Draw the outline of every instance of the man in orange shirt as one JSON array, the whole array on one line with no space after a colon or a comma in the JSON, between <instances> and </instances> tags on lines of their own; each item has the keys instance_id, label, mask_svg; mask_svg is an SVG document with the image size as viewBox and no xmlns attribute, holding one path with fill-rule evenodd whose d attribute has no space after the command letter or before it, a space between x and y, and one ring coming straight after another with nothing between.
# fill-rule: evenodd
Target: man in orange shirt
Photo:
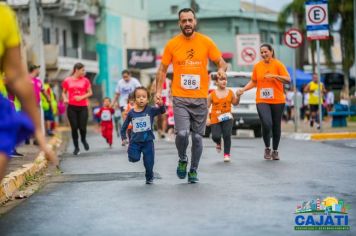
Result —
<instances>
[{"instance_id":1,"label":"man in orange shirt","mask_svg":"<svg viewBox=\"0 0 356 236\"><path fill-rule=\"evenodd\" d=\"M156 95L157 102L162 101L162 86L165 80L168 66L172 63L174 76L172 82L172 91L176 138L175 142L178 151L179 159L177 170L177 175L180 179L184 179L187 174L187 166L188 160L186 152L189 142L189 135L191 132L192 138L192 153L190 170L188 174L188 182L193 183L198 182L197 173L200 158L203 150L202 137L205 131L207 112L207 100L209 83L208 70L208 58L217 64L218 70L217 74L218 78L226 78L226 72L227 66L214 42L208 37L195 31L197 22L194 11L189 8L184 8L178 12L179 20L178 22L182 33L171 39L167 44L164 51L161 64L158 70L156 77L157 82Z\"/></svg>"}]
</instances>

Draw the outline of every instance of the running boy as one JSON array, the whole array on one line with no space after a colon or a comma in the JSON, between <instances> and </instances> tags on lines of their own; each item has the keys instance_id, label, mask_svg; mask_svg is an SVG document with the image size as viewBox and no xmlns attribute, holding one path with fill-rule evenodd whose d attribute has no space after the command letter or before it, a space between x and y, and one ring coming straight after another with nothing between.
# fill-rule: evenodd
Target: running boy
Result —
<instances>
[{"instance_id":1,"label":"running boy","mask_svg":"<svg viewBox=\"0 0 356 236\"><path fill-rule=\"evenodd\" d=\"M111 102L110 98L106 97L103 100L103 105L100 109L97 114L97 117L100 117L100 121L101 133L102 135L106 140L110 147L111 148L113 140L113 115L115 111L114 110L111 106Z\"/></svg>"},{"instance_id":2,"label":"running boy","mask_svg":"<svg viewBox=\"0 0 356 236\"><path fill-rule=\"evenodd\" d=\"M224 161L229 163L230 159L231 138L233 123L233 117L231 113L231 104L236 105L239 103L240 97L234 94L234 92L230 89L226 88L227 81L225 77L221 77L216 80L217 89L210 93L208 97L208 109L212 104L212 108L210 116L208 114L207 124L211 125L212 138L216 145L216 149L219 154L221 151L221 136L223 137L224 145Z\"/></svg>"},{"instance_id":3,"label":"running boy","mask_svg":"<svg viewBox=\"0 0 356 236\"><path fill-rule=\"evenodd\" d=\"M128 113L123 125L121 129L121 135L123 144L128 143L127 139L126 130L130 122L132 122L133 128L128 149L128 157L130 162L135 162L139 161L142 153L143 153L143 158L144 164L146 171L145 178L146 176L146 184L152 184L154 176L153 172L154 160L154 135L152 129L153 120L155 116L165 113L165 107L162 103L162 101L159 101L159 107L148 106L149 96L148 90L144 87L137 87L134 91L135 106Z\"/></svg>"}]
</instances>

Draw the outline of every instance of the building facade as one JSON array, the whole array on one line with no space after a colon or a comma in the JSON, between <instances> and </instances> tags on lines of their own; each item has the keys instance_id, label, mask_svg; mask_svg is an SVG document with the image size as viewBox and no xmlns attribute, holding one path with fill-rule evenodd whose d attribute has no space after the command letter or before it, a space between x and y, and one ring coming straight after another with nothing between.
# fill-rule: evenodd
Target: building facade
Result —
<instances>
[{"instance_id":1,"label":"building facade","mask_svg":"<svg viewBox=\"0 0 356 236\"><path fill-rule=\"evenodd\" d=\"M61 89L61 82L71 73L74 63L81 62L86 66L87 76L93 83L99 71L95 45L96 40L95 31L95 22L99 13L98 1L80 0L43 0L39 1L31 0L23 0L21 1L11 0L6 1L16 12L23 39L24 47L26 51L27 63L41 65L41 80L47 78L54 86L56 95L59 97Z\"/></svg>"},{"instance_id":2,"label":"building facade","mask_svg":"<svg viewBox=\"0 0 356 236\"><path fill-rule=\"evenodd\" d=\"M272 44L275 50L277 58L281 60L288 66L292 66L292 51L283 44L283 32L278 28L277 21L278 13L268 9L245 2L237 0L226 0L222 1L204 0L167 0L163 1L157 0L150 0L149 4L150 40L150 45L157 50L158 54L162 53L165 45L169 39L181 32L177 24L178 20L178 11L183 8L188 7L197 7L198 10L196 14L198 22L198 31L207 35L212 38L222 52L224 58L230 65L230 70L247 71L252 70L252 66L239 66L237 62L237 36L247 34L260 34L260 42L267 42ZM210 70L215 68L211 65ZM259 51L256 55L259 56Z\"/></svg>"},{"instance_id":3,"label":"building facade","mask_svg":"<svg viewBox=\"0 0 356 236\"><path fill-rule=\"evenodd\" d=\"M127 69L127 49L147 49L149 46L149 35L148 10L148 0L131 0L130 2L126 0L103 0L101 3L100 23L98 24L97 37L98 40L96 45L99 58L99 65L100 71L97 83L102 85L105 96L113 96L114 90L118 80L121 78L121 73L123 69Z\"/></svg>"}]
</instances>

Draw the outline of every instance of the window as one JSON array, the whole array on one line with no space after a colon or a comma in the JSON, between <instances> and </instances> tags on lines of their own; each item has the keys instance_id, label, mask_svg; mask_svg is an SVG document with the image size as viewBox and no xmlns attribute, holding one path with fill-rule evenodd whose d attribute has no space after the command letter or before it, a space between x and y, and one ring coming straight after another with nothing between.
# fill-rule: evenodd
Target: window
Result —
<instances>
[{"instance_id":1,"label":"window","mask_svg":"<svg viewBox=\"0 0 356 236\"><path fill-rule=\"evenodd\" d=\"M238 35L239 33L239 27L235 27L235 35Z\"/></svg>"},{"instance_id":2,"label":"window","mask_svg":"<svg viewBox=\"0 0 356 236\"><path fill-rule=\"evenodd\" d=\"M63 51L63 56L67 56L67 37L66 39L67 35L66 30L64 30L62 31L63 45L62 43L63 47L62 45Z\"/></svg>"},{"instance_id":3,"label":"window","mask_svg":"<svg viewBox=\"0 0 356 236\"><path fill-rule=\"evenodd\" d=\"M72 32L72 42L73 48L78 48L79 46L79 36L77 32Z\"/></svg>"},{"instance_id":4,"label":"window","mask_svg":"<svg viewBox=\"0 0 356 236\"><path fill-rule=\"evenodd\" d=\"M177 14L178 12L178 6L176 5L172 5L171 8L171 14Z\"/></svg>"},{"instance_id":5,"label":"window","mask_svg":"<svg viewBox=\"0 0 356 236\"><path fill-rule=\"evenodd\" d=\"M44 27L42 31L43 41L44 44L49 44L51 43L50 38L50 28L48 28Z\"/></svg>"},{"instance_id":6,"label":"window","mask_svg":"<svg viewBox=\"0 0 356 236\"><path fill-rule=\"evenodd\" d=\"M276 44L277 42L277 34L275 33L270 33L268 38L268 42L271 44Z\"/></svg>"},{"instance_id":7,"label":"window","mask_svg":"<svg viewBox=\"0 0 356 236\"><path fill-rule=\"evenodd\" d=\"M279 33L279 44L282 45L284 44L284 33Z\"/></svg>"},{"instance_id":8,"label":"window","mask_svg":"<svg viewBox=\"0 0 356 236\"><path fill-rule=\"evenodd\" d=\"M60 42L60 32L59 28L56 28L55 31L55 44L59 44Z\"/></svg>"},{"instance_id":9,"label":"window","mask_svg":"<svg viewBox=\"0 0 356 236\"><path fill-rule=\"evenodd\" d=\"M268 42L268 37L267 39L268 33L266 30L262 30L260 31L261 41L264 42Z\"/></svg>"}]
</instances>

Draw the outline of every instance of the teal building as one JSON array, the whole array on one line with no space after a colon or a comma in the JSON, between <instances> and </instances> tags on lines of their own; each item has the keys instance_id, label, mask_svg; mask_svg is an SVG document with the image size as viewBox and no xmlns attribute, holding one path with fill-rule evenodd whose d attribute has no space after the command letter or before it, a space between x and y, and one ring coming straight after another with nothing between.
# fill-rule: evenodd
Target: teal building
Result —
<instances>
[{"instance_id":1,"label":"teal building","mask_svg":"<svg viewBox=\"0 0 356 236\"><path fill-rule=\"evenodd\" d=\"M101 5L100 20L97 26L97 40L96 49L99 60L99 74L96 80L96 83L102 85L103 95L112 97L118 80L121 78L121 71L127 68L126 59L126 50L129 48L147 49L149 44L148 38L149 26L147 18L148 16L148 9L147 0L131 0L129 4L127 0L102 0Z\"/></svg>"},{"instance_id":2,"label":"teal building","mask_svg":"<svg viewBox=\"0 0 356 236\"><path fill-rule=\"evenodd\" d=\"M198 31L207 35L212 38L223 53L223 56L230 66L229 70L246 71L252 70L252 66L239 66L237 62L237 54L238 50L236 36L242 34L260 34L260 42L267 42L272 44L275 50L277 58L283 61L286 66L292 66L292 50L283 44L283 33L278 27L277 22L278 13L264 7L254 5L250 3L237 0L225 0L221 1L209 0L149 0L149 7L150 39L150 46L156 49L158 55L162 53L165 45L169 39L180 32L178 25L178 11L183 8L193 6L198 9L196 14L198 21Z\"/></svg>"}]
</instances>

